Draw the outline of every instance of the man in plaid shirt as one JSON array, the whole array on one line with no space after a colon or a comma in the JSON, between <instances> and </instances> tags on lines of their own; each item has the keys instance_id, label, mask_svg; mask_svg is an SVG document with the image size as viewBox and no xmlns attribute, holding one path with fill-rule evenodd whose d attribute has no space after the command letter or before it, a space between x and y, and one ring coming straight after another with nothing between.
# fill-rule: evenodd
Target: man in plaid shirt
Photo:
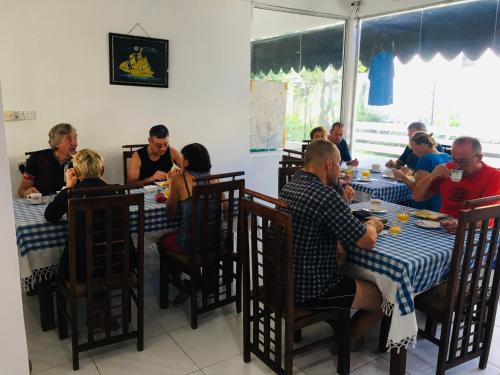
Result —
<instances>
[{"instance_id":1,"label":"man in plaid shirt","mask_svg":"<svg viewBox=\"0 0 500 375\"><path fill-rule=\"evenodd\" d=\"M338 179L340 171L340 153L335 145L325 140L315 140L309 145L305 154L304 172L285 185L280 193L280 198L288 203L287 212L293 216L294 276L295 302L298 307L309 309L328 309L332 308L359 309L353 318L353 325L351 341L351 348L357 348L362 346L364 334L382 318L381 306L382 300L380 292L375 285L365 281L352 279L337 273L337 247L348 250L353 246L369 250L374 247L377 237L377 233L383 229L383 225L380 221L372 219L363 224L353 216L349 208L333 187Z\"/></svg>"}]
</instances>

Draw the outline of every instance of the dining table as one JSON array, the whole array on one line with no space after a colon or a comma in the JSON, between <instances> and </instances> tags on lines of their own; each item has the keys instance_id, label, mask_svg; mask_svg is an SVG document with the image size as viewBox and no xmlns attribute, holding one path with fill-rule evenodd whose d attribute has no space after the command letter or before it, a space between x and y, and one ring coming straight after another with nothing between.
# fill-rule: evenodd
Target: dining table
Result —
<instances>
[{"instance_id":1,"label":"dining table","mask_svg":"<svg viewBox=\"0 0 500 375\"><path fill-rule=\"evenodd\" d=\"M445 280L450 270L451 260L455 237L440 226L428 226L416 216L417 210L410 211L409 220L405 223L398 223L401 230L398 234L392 234L386 229L379 234L375 247L371 250L367 250L354 247L348 251L345 267L345 272L355 278L370 281L377 285L382 295L382 311L390 320L390 327L385 348L391 352L391 374L405 374L406 350L409 344L416 345L417 334L418 330L414 302L414 296L438 285ZM351 204L351 210L378 211L372 215L393 223L397 222L397 213L403 211L409 212L407 207L389 202L383 202L381 206L373 210L370 202Z\"/></svg>"},{"instance_id":2,"label":"dining table","mask_svg":"<svg viewBox=\"0 0 500 375\"><path fill-rule=\"evenodd\" d=\"M46 331L55 328L54 312L51 283L57 273L59 261L67 239L67 216L65 215L56 223L48 222L44 216L45 209L54 196L44 196L40 204L34 204L22 198L14 199L13 203L21 282L26 292L37 290L40 308L40 318L42 329ZM169 230L174 230L179 224L177 220L168 220L166 214L166 204L155 202L155 193L161 189L150 188L132 190L132 193L144 193L144 225L145 237L149 234L152 240ZM137 207L132 207L130 211L130 218L131 228L135 228L138 216Z\"/></svg>"},{"instance_id":3,"label":"dining table","mask_svg":"<svg viewBox=\"0 0 500 375\"><path fill-rule=\"evenodd\" d=\"M367 178L363 178L361 174L363 169L357 171L356 176L352 178L350 184L354 190L370 194L370 198L383 200L388 202L397 203L405 203L411 200L412 196L411 190L403 183L387 176L380 172L370 172L370 176Z\"/></svg>"}]
</instances>

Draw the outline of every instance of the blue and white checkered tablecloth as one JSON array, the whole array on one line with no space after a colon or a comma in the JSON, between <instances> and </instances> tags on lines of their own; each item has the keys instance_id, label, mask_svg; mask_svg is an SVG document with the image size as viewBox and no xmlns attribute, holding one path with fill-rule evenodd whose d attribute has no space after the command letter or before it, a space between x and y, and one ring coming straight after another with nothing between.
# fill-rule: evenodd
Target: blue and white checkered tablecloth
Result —
<instances>
[{"instance_id":1,"label":"blue and white checkered tablecloth","mask_svg":"<svg viewBox=\"0 0 500 375\"><path fill-rule=\"evenodd\" d=\"M383 178L380 173L371 173L370 178L374 180L369 182L362 182L354 178L351 184L354 190L365 192L370 194L372 198L381 199L388 202L397 203L406 202L412 198L412 193L408 187L404 183L397 181Z\"/></svg>"},{"instance_id":2,"label":"blue and white checkered tablecloth","mask_svg":"<svg viewBox=\"0 0 500 375\"><path fill-rule=\"evenodd\" d=\"M363 277L377 284L384 298L383 311L389 315L392 311L391 331L389 335L389 343L396 347L402 344L406 345L416 338L417 330L413 299L415 295L436 285L446 277L449 271L455 236L448 233L442 228L434 229L425 229L415 225L416 218L411 215L409 221L402 225L402 232L396 236L388 233L380 234L374 249L370 251L356 248L349 252L347 259L348 267L355 272L357 276ZM396 220L397 211L404 207L384 201L383 208L388 209L386 213L376 215L392 221ZM370 202L350 205L352 209L369 208Z\"/></svg>"},{"instance_id":3,"label":"blue and white checkered tablecloth","mask_svg":"<svg viewBox=\"0 0 500 375\"><path fill-rule=\"evenodd\" d=\"M17 243L19 251L21 275L27 288L42 277L50 277L56 270L60 255L66 243L67 229L67 220L66 215L56 224L45 221L44 213L47 204L32 205L24 199L14 199L14 211ZM178 227L178 221L167 221L165 204L160 204L155 202L153 193L144 193L145 214L145 232L153 232ZM130 226L136 228L137 218L137 209L130 211Z\"/></svg>"}]
</instances>

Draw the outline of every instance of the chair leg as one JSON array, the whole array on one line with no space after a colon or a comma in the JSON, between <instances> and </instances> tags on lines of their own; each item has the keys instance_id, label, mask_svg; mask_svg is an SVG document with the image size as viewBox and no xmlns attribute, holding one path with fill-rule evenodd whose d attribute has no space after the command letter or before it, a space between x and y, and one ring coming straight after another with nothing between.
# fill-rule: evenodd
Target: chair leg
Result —
<instances>
[{"instance_id":1,"label":"chair leg","mask_svg":"<svg viewBox=\"0 0 500 375\"><path fill-rule=\"evenodd\" d=\"M241 313L242 309L242 276L241 278L242 272L242 265L240 260L239 259L236 263L236 309L237 313Z\"/></svg>"},{"instance_id":2,"label":"chair leg","mask_svg":"<svg viewBox=\"0 0 500 375\"><path fill-rule=\"evenodd\" d=\"M198 306L197 300L198 278L195 274L191 278L190 294L191 304L190 312L191 318L191 328L193 329L197 329L198 325L197 312L197 304Z\"/></svg>"},{"instance_id":3,"label":"chair leg","mask_svg":"<svg viewBox=\"0 0 500 375\"><path fill-rule=\"evenodd\" d=\"M69 336L68 333L68 329L67 320L65 315L66 309L66 300L62 294L56 286L56 295L57 315L58 325L59 337L61 340L65 339Z\"/></svg>"},{"instance_id":4,"label":"chair leg","mask_svg":"<svg viewBox=\"0 0 500 375\"><path fill-rule=\"evenodd\" d=\"M437 322L430 317L431 316L426 316L424 332L427 337L434 337L436 336L437 328Z\"/></svg>"},{"instance_id":5,"label":"chair leg","mask_svg":"<svg viewBox=\"0 0 500 375\"><path fill-rule=\"evenodd\" d=\"M137 305L136 303L137 309L137 350L141 352L144 348L144 298L143 291L141 291L137 290Z\"/></svg>"},{"instance_id":6,"label":"chair leg","mask_svg":"<svg viewBox=\"0 0 500 375\"><path fill-rule=\"evenodd\" d=\"M379 339L378 350L383 353L387 352L387 342L390 326L391 317L389 316L384 315L382 319L380 328Z\"/></svg>"},{"instance_id":7,"label":"chair leg","mask_svg":"<svg viewBox=\"0 0 500 375\"><path fill-rule=\"evenodd\" d=\"M436 370L436 375L444 375L445 373L446 358L447 354L448 348L444 346L443 340L442 340L440 345L439 346L438 358Z\"/></svg>"},{"instance_id":8,"label":"chair leg","mask_svg":"<svg viewBox=\"0 0 500 375\"><path fill-rule=\"evenodd\" d=\"M78 340L78 325L77 304L77 300L72 298L71 303L71 315L72 337L72 354L73 366L73 370L79 370L79 363Z\"/></svg>"},{"instance_id":9,"label":"chair leg","mask_svg":"<svg viewBox=\"0 0 500 375\"><path fill-rule=\"evenodd\" d=\"M302 330L300 329L298 329L294 331L294 334L293 339L294 343L298 343L302 342Z\"/></svg>"},{"instance_id":10,"label":"chair leg","mask_svg":"<svg viewBox=\"0 0 500 375\"><path fill-rule=\"evenodd\" d=\"M338 350L338 355L337 372L342 375L347 375L350 371L350 325L347 321L343 327L337 342Z\"/></svg>"},{"instance_id":11,"label":"chair leg","mask_svg":"<svg viewBox=\"0 0 500 375\"><path fill-rule=\"evenodd\" d=\"M159 305L161 309L169 308L169 281L168 264L167 259L164 255L160 255L160 264L159 287Z\"/></svg>"}]
</instances>

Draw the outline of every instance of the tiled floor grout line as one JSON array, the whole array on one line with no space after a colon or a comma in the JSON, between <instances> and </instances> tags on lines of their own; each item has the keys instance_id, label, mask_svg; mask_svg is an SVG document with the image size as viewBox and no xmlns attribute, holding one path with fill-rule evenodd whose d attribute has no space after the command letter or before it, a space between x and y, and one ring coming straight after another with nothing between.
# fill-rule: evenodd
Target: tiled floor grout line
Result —
<instances>
[{"instance_id":1,"label":"tiled floor grout line","mask_svg":"<svg viewBox=\"0 0 500 375\"><path fill-rule=\"evenodd\" d=\"M166 333L171 339L180 349L192 362L199 371L201 371L201 369L197 364L188 354L174 338L175 337L171 336L169 332ZM196 372L195 370L194 372Z\"/></svg>"}]
</instances>

